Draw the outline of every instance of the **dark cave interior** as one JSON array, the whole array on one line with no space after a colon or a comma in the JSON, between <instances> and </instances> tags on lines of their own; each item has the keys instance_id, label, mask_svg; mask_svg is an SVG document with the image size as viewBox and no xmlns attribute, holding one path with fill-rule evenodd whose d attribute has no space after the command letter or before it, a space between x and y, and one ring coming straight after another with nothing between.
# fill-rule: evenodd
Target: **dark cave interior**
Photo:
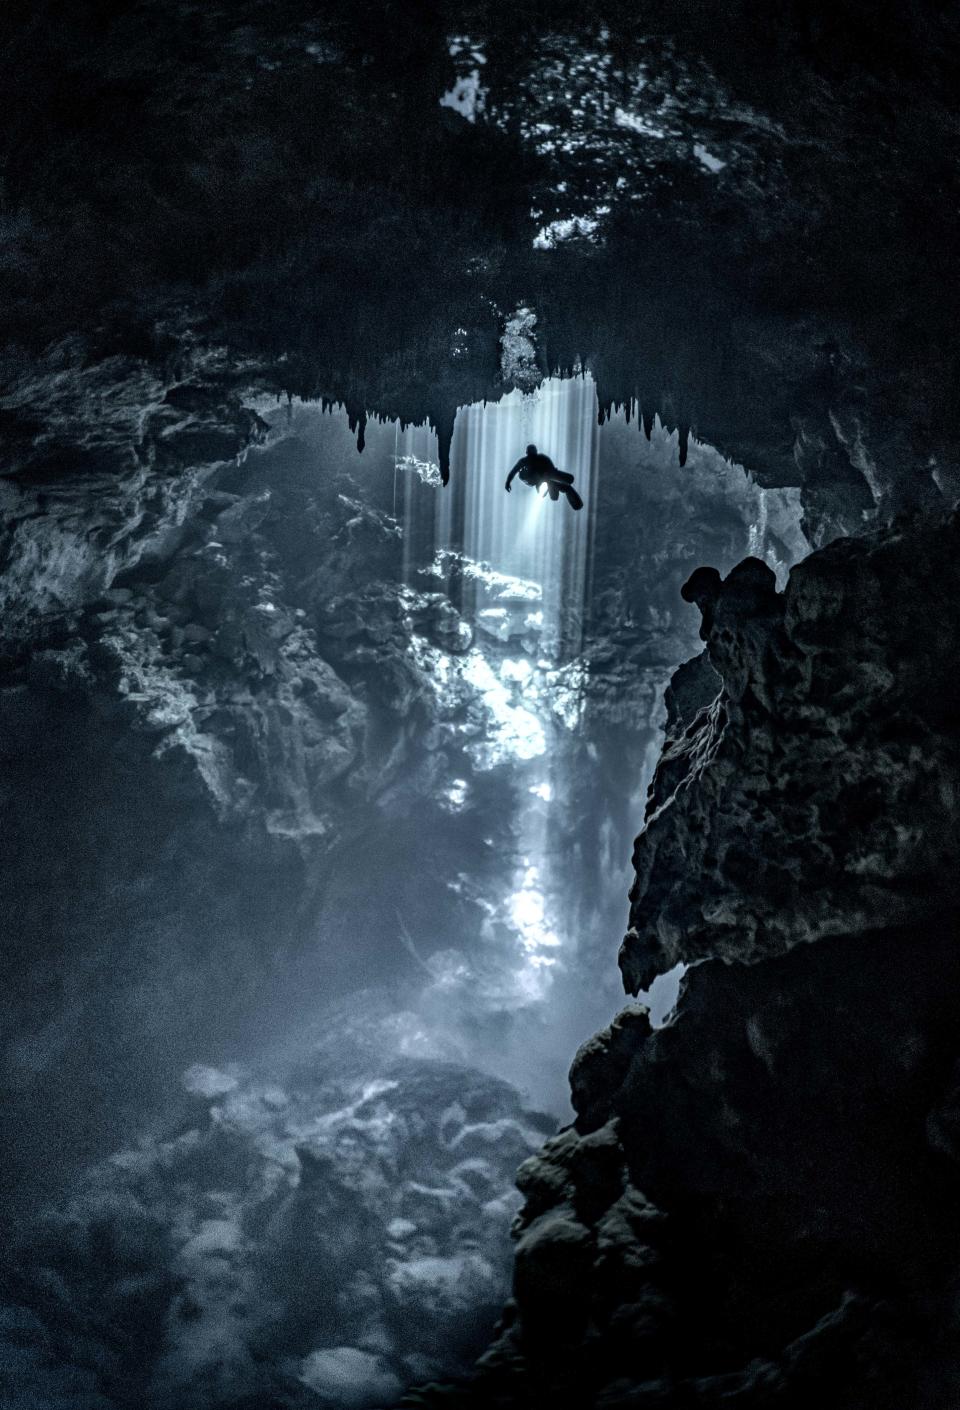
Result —
<instances>
[{"instance_id":1,"label":"dark cave interior","mask_svg":"<svg viewBox=\"0 0 960 1410\"><path fill-rule=\"evenodd\" d=\"M379 6L294 0L9 0L0 19L5 122L0 137L0 757L2 920L0 1407L7 1410L383 1410L392 1404L470 1410L691 1410L734 1407L942 1410L960 1395L957 797L958 193L958 14L932 0L643 1L388 0ZM531 439L577 477L584 513L502 480Z\"/></svg>"}]
</instances>

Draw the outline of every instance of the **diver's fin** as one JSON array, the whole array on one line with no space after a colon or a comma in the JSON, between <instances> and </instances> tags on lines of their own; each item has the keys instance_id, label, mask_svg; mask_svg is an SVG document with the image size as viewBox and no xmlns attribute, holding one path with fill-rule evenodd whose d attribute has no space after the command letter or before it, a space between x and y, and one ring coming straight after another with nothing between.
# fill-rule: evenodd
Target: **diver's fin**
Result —
<instances>
[{"instance_id":1,"label":"diver's fin","mask_svg":"<svg viewBox=\"0 0 960 1410\"><path fill-rule=\"evenodd\" d=\"M570 506L575 510L580 510L583 506L583 501L577 491L571 487L565 487L563 492L566 494Z\"/></svg>"}]
</instances>

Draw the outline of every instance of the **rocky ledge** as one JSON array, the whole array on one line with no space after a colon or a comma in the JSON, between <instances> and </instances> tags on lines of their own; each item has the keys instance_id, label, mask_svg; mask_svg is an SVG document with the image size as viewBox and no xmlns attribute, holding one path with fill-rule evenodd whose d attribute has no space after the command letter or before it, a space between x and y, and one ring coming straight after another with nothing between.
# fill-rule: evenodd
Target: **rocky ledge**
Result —
<instances>
[{"instance_id":1,"label":"rocky ledge","mask_svg":"<svg viewBox=\"0 0 960 1410\"><path fill-rule=\"evenodd\" d=\"M690 962L674 1022L651 1032L645 1007L634 1003L577 1054L570 1077L576 1120L522 1167L513 1296L494 1345L466 1386L425 1389L408 1403L481 1407L799 1407L824 1398L853 1410L942 1405L952 1400L960 1373L955 1346L958 1220L958 908L955 882L956 680L953 659L958 523L956 514L834 544L795 569L782 595L760 563L748 559L726 577L699 569L684 591L702 607L708 658L680 669L670 690L668 736L636 854L633 923L620 959L628 991L678 959Z\"/></svg>"}]
</instances>

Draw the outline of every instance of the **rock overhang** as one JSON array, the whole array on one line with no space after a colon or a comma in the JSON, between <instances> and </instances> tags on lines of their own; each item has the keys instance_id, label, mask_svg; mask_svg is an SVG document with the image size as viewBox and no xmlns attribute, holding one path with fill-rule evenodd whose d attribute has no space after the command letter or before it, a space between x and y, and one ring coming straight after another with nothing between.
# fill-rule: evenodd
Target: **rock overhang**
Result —
<instances>
[{"instance_id":1,"label":"rock overhang","mask_svg":"<svg viewBox=\"0 0 960 1410\"><path fill-rule=\"evenodd\" d=\"M540 374L590 367L598 381L601 414L634 404L647 429L657 412L684 444L691 429L770 484L804 484L814 538L856 530L867 518L955 492L954 305L949 270L956 244L947 198L957 175L939 153L950 138L950 22L924 7L895 18L812 4L773 16L758 6L648 7L642 16L613 3L600 16L572 7L414 6L358 17L353 7L288 4L277 14L253 3L196 13L190 5L149 5L131 17L102 7L100 40L52 3L60 28L30 51L11 45L9 81L19 108L3 157L14 218L6 291L16 359L80 319L100 325L84 357L123 347L155 362L182 356L184 329L259 365L276 388L344 403L361 440L367 414L435 425L444 462L457 407L507 390L499 341L518 307L536 311L535 365ZM482 67L483 106L471 122L439 101L465 62ZM538 230L573 220L570 237L537 247ZM68 136L73 162L56 157ZM583 212L603 208L590 230ZM29 162L23 138L33 117Z\"/></svg>"}]
</instances>

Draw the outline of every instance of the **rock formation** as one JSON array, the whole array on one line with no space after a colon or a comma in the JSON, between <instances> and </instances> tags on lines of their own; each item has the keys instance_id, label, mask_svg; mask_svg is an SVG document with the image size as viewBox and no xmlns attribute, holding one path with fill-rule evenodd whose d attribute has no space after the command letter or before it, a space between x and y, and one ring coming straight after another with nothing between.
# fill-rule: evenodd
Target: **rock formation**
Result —
<instances>
[{"instance_id":1,"label":"rock formation","mask_svg":"<svg viewBox=\"0 0 960 1410\"><path fill-rule=\"evenodd\" d=\"M311 1407L324 1395L341 1405L365 1404L372 1385L386 1401L396 1399L404 1383L475 1357L488 1313L502 1299L509 1282L509 1217L518 1202L513 1171L554 1123L522 1108L510 1087L457 1066L412 1060L383 1067L356 1051L356 1034L340 1027L308 1061L266 1072L196 1066L185 1073L181 1127L176 1133L123 1149L88 1170L63 1204L20 1229L9 1250L20 1275L2 1280L0 1401L14 1404L19 1384L46 1405L72 1393L98 1406L180 1403L207 1408L276 1397L292 1407ZM357 1066L345 1075L343 1057Z\"/></svg>"},{"instance_id":2,"label":"rock formation","mask_svg":"<svg viewBox=\"0 0 960 1410\"><path fill-rule=\"evenodd\" d=\"M465 1387L423 1392L409 1404L602 1407L799 1406L824 1396L853 1410L949 1404L957 1386L955 1242L960 1212L955 1124L960 908L956 878L957 678L952 659L960 522L956 513L833 544L794 569L781 595L767 567L749 558L726 576L699 569L684 591L700 603L711 672L692 662L675 676L668 736L635 854L632 924L620 955L626 988L635 989L678 959L689 964L674 1022L652 1033L642 1004L630 1007L578 1052L570 1074L576 1120L521 1169L514 1292L499 1339Z\"/></svg>"},{"instance_id":3,"label":"rock formation","mask_svg":"<svg viewBox=\"0 0 960 1410\"><path fill-rule=\"evenodd\" d=\"M955 894L951 862L960 841L954 799L958 780L956 742L949 733L960 703L955 677L945 666L944 647L951 634L956 524L938 520L860 540L838 541L794 569L782 595L767 565L748 558L722 581L699 570L684 591L701 606L708 661L723 682L723 691L692 717L678 719L653 784L646 826L637 843L630 929L620 954L626 988L635 993L671 964L716 956L749 962L814 940L937 915Z\"/></svg>"}]
</instances>

